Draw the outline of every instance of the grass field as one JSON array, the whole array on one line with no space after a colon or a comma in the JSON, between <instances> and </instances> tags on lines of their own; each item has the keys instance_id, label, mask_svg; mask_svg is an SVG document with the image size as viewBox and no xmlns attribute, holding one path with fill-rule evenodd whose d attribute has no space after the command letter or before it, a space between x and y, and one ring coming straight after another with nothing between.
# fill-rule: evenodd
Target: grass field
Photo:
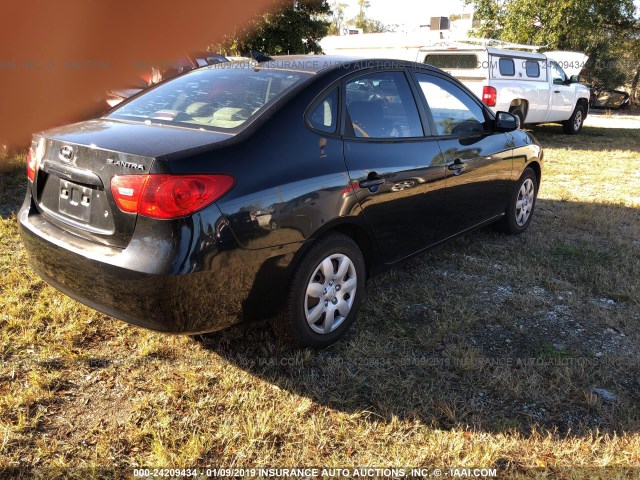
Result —
<instances>
[{"instance_id":1,"label":"grass field","mask_svg":"<svg viewBox=\"0 0 640 480\"><path fill-rule=\"evenodd\" d=\"M130 467L368 466L495 467L501 477L544 475L550 472L558 478L616 478L640 474L639 470L616 470L640 464L640 129L587 127L579 137L562 136L560 127L542 126L533 131L546 150L546 167L536 215L527 234L506 238L486 228L423 255L371 281L358 319L347 339L324 352L300 351L277 342L268 324L197 338L161 335L127 325L78 304L45 284L31 271L17 233L15 214L22 200L26 180L21 168L0 178L0 468L38 466L47 478L69 474L67 468Z\"/></svg>"}]
</instances>

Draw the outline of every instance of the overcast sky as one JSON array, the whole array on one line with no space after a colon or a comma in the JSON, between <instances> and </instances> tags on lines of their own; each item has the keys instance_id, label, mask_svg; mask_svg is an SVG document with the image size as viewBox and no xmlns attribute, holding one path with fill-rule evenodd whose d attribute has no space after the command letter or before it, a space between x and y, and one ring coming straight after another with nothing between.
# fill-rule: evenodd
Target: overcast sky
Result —
<instances>
[{"instance_id":1,"label":"overcast sky","mask_svg":"<svg viewBox=\"0 0 640 480\"><path fill-rule=\"evenodd\" d=\"M448 16L455 13L468 12L472 11L472 7L465 7L463 0L370 0L371 7L368 12L368 16L384 23L392 25L397 24L405 27L410 30L419 26L429 24L430 17L437 16ZM352 18L358 13L357 0L337 0L342 3L347 3L349 7L344 18L348 19ZM640 0L635 0L636 6L640 11ZM334 0L329 0L329 4L332 4Z\"/></svg>"}]
</instances>

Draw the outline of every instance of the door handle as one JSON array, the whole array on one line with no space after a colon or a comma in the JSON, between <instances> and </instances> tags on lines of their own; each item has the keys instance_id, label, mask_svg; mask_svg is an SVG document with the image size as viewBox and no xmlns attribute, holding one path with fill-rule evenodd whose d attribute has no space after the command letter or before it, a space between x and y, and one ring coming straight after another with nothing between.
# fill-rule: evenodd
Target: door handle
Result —
<instances>
[{"instance_id":1,"label":"door handle","mask_svg":"<svg viewBox=\"0 0 640 480\"><path fill-rule=\"evenodd\" d=\"M381 185L385 182L384 178L379 177L377 174L372 175L370 174L368 178L365 180L358 182L359 186L362 188L369 188Z\"/></svg>"},{"instance_id":2,"label":"door handle","mask_svg":"<svg viewBox=\"0 0 640 480\"><path fill-rule=\"evenodd\" d=\"M453 163L450 164L446 167L451 171L455 171L457 175L458 174L468 166L461 160L462 159L456 158Z\"/></svg>"},{"instance_id":3,"label":"door handle","mask_svg":"<svg viewBox=\"0 0 640 480\"><path fill-rule=\"evenodd\" d=\"M560 90L555 90L554 93L560 93Z\"/></svg>"}]
</instances>

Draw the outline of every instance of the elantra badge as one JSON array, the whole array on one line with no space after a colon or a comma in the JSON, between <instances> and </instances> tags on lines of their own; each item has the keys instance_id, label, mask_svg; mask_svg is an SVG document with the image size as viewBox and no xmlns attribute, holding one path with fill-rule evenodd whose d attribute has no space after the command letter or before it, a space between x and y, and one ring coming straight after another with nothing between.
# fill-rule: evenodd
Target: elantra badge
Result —
<instances>
[{"instance_id":1,"label":"elantra badge","mask_svg":"<svg viewBox=\"0 0 640 480\"><path fill-rule=\"evenodd\" d=\"M145 168L143 165L119 160L107 159L107 163L110 164L117 166L121 166L125 168L134 169L143 171Z\"/></svg>"}]
</instances>

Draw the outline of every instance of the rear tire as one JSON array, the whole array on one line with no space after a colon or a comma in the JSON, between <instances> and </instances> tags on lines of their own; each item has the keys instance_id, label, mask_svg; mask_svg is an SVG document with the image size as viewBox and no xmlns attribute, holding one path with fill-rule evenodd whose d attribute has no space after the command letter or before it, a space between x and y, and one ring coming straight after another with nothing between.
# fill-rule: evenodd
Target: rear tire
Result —
<instances>
[{"instance_id":1,"label":"rear tire","mask_svg":"<svg viewBox=\"0 0 640 480\"><path fill-rule=\"evenodd\" d=\"M364 294L366 271L364 259L357 245L351 238L339 233L333 233L319 239L302 258L291 280L286 303L282 316L274 325L276 333L284 340L294 343L300 346L318 349L326 347L334 343L344 335L355 319Z\"/></svg>"},{"instance_id":2,"label":"rear tire","mask_svg":"<svg viewBox=\"0 0 640 480\"><path fill-rule=\"evenodd\" d=\"M536 175L532 169L528 167L524 171L510 200L505 216L495 224L495 228L500 232L511 235L523 233L529 226L534 212L538 189L538 183Z\"/></svg>"},{"instance_id":3,"label":"rear tire","mask_svg":"<svg viewBox=\"0 0 640 480\"><path fill-rule=\"evenodd\" d=\"M582 104L578 104L575 109L571 117L566 121L562 123L564 133L570 135L575 135L579 134L582 129L583 124L586 116L586 112L584 107Z\"/></svg>"}]
</instances>

